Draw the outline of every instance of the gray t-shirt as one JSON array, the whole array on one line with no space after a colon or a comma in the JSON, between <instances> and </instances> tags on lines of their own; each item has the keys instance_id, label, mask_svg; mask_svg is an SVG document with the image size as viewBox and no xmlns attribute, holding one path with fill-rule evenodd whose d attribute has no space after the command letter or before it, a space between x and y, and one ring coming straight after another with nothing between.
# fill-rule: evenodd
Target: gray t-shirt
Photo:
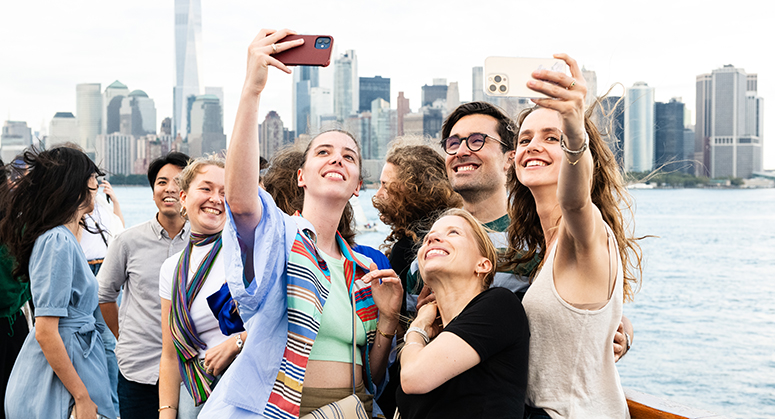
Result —
<instances>
[{"instance_id":1,"label":"gray t-shirt","mask_svg":"<svg viewBox=\"0 0 775 419\"><path fill-rule=\"evenodd\" d=\"M97 277L99 282L99 304L116 302L121 286L125 287L119 311L119 337L115 351L120 371L125 378L133 382L152 385L158 383L159 363L162 349L161 310L159 294L159 272L164 261L172 255L182 250L188 242L190 228L187 222L177 236L170 238L167 232L155 218L133 227L118 235L108 248L106 257Z\"/></svg>"}]
</instances>

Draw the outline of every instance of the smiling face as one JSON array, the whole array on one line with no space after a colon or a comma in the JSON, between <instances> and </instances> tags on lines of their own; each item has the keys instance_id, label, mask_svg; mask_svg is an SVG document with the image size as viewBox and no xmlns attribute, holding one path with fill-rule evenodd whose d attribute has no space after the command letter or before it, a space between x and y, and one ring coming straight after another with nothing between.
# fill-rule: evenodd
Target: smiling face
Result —
<instances>
[{"instance_id":1,"label":"smiling face","mask_svg":"<svg viewBox=\"0 0 775 419\"><path fill-rule=\"evenodd\" d=\"M504 153L501 144L494 140L488 138L482 148L474 153L467 146L462 144L455 155L447 155L445 161L448 177L454 190L462 195L466 201L478 201L477 196L488 197L498 189L504 189L506 182L506 169L509 163L509 152ZM489 115L473 114L461 118L451 129L450 136L454 135L460 138L468 137L471 133L482 133L496 139L501 139L498 133L498 121Z\"/></svg>"},{"instance_id":2,"label":"smiling face","mask_svg":"<svg viewBox=\"0 0 775 419\"><path fill-rule=\"evenodd\" d=\"M226 221L225 204L224 169L213 165L204 166L191 182L187 190L180 192L181 204L186 210L193 232L205 234L214 234L222 231Z\"/></svg>"},{"instance_id":3,"label":"smiling face","mask_svg":"<svg viewBox=\"0 0 775 419\"><path fill-rule=\"evenodd\" d=\"M359 154L357 145L353 139L341 132L332 131L321 134L313 140L309 147L304 164L298 171L298 186L304 188L306 197L314 196L321 197L325 199L334 198L350 199L353 195L357 196L361 187Z\"/></svg>"},{"instance_id":4,"label":"smiling face","mask_svg":"<svg viewBox=\"0 0 775 419\"><path fill-rule=\"evenodd\" d=\"M559 178L559 168L565 157L560 145L562 121L558 112L544 108L539 108L528 115L521 125L517 140L517 147L514 161L517 177L522 184L530 188L546 185L556 185Z\"/></svg>"},{"instance_id":5,"label":"smiling face","mask_svg":"<svg viewBox=\"0 0 775 419\"><path fill-rule=\"evenodd\" d=\"M181 168L172 164L167 164L160 169L153 184L153 198L160 214L166 217L174 217L179 216L181 205L180 207L179 194L180 190L177 184L174 180L177 175L181 172Z\"/></svg>"},{"instance_id":6,"label":"smiling face","mask_svg":"<svg viewBox=\"0 0 775 419\"><path fill-rule=\"evenodd\" d=\"M429 232L424 238L422 246L418 252L418 260L421 276L428 280L431 284L437 279L443 280L451 275L462 275L468 279L475 277L481 284L482 280L481 275L485 275L492 270L492 261L482 254L478 240L468 221L460 216L447 215L436 221Z\"/></svg>"}]
</instances>

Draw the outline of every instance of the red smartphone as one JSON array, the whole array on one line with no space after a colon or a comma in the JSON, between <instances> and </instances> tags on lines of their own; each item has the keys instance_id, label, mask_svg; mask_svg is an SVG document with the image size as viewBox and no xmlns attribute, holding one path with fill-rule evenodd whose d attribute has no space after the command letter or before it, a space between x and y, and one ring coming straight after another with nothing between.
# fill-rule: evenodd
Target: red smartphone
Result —
<instances>
[{"instance_id":1,"label":"red smartphone","mask_svg":"<svg viewBox=\"0 0 775 419\"><path fill-rule=\"evenodd\" d=\"M279 43L299 39L304 39L304 43L300 46L272 55L277 59L284 64L288 66L296 66L298 65L327 67L330 63L333 44L333 37L325 35L290 35L277 42Z\"/></svg>"}]
</instances>

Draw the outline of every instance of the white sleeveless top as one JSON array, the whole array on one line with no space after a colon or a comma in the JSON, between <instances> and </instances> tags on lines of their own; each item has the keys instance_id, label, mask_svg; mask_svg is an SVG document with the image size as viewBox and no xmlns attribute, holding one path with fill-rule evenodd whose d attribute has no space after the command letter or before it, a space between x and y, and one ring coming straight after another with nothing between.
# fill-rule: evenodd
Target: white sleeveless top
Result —
<instances>
[{"instance_id":1,"label":"white sleeveless top","mask_svg":"<svg viewBox=\"0 0 775 419\"><path fill-rule=\"evenodd\" d=\"M623 307L623 272L615 237L607 225L609 254L616 259L617 268L613 292L608 302L599 310L585 310L577 308L563 300L556 289L553 276L553 264L557 246L555 242L546 258L546 262L523 298L523 305L528 318L531 336L530 343L528 381L526 403L531 406L544 409L552 418L630 418L626 401L614 360L613 349L614 335L621 320Z\"/></svg>"}]
</instances>

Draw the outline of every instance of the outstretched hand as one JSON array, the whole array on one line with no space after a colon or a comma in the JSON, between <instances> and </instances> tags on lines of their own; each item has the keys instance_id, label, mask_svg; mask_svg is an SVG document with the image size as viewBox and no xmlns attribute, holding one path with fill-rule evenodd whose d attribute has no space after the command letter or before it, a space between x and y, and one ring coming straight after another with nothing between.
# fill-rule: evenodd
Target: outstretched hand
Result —
<instances>
[{"instance_id":1,"label":"outstretched hand","mask_svg":"<svg viewBox=\"0 0 775 419\"><path fill-rule=\"evenodd\" d=\"M527 82L527 86L531 89L549 96L551 98L533 99L533 102L542 107L553 109L560 113L563 120L563 132L568 138L570 148L575 150L580 148L584 140L584 109L587 90L586 82L577 62L566 54L555 54L553 58L562 59L569 66L571 75L569 76L564 73L543 69L537 70L532 73L534 79Z\"/></svg>"},{"instance_id":2,"label":"outstretched hand","mask_svg":"<svg viewBox=\"0 0 775 419\"><path fill-rule=\"evenodd\" d=\"M269 65L275 67L289 74L292 72L287 66L271 55L302 45L305 41L302 39L277 43L288 35L296 34L296 32L288 29L284 29L277 31L273 29L262 29L251 43L248 49L247 71L244 89L248 90L257 95L261 93L266 85Z\"/></svg>"}]
</instances>

